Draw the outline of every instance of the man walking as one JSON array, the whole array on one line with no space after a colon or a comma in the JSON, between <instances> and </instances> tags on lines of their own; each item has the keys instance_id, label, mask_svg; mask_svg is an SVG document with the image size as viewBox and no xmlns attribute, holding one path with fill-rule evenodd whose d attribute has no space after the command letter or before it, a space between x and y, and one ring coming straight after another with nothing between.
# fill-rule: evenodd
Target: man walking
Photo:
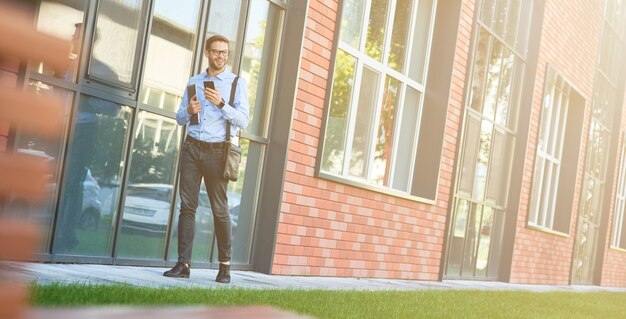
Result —
<instances>
[{"instance_id":1,"label":"man walking","mask_svg":"<svg viewBox=\"0 0 626 319\"><path fill-rule=\"evenodd\" d=\"M205 41L205 54L209 65L206 71L192 77L187 85L199 93L193 96L193 90L186 89L176 116L178 125L187 125L187 134L181 150L180 196L181 202L178 230L178 263L170 270L165 272L163 276L189 278L190 272L191 258L195 226L195 216L202 177L204 181L212 210L218 250L219 271L216 278L218 283L229 283L231 279L230 274L231 244L231 221L228 209L227 187L229 181L223 177L225 156L227 151L225 143L226 137L226 120L232 124L231 135L235 135L238 129L245 129L249 123L249 107L246 82L242 77L238 79L233 101L225 101L224 97L229 99L232 85L236 75L225 69L229 56L229 40L221 35L213 35Z\"/></svg>"}]
</instances>

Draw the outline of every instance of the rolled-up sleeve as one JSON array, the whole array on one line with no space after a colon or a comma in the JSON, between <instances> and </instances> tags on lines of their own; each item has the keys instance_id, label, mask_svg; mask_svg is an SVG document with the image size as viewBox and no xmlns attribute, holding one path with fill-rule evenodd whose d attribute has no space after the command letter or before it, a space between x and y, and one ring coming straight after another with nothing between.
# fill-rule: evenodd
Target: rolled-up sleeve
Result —
<instances>
[{"instance_id":1,"label":"rolled-up sleeve","mask_svg":"<svg viewBox=\"0 0 626 319\"><path fill-rule=\"evenodd\" d=\"M246 129L249 124L249 108L250 108L248 99L247 84L246 80L241 76L238 81L234 99L233 105L228 104L230 103L225 99L226 105L222 108L222 112L225 118L233 125L241 129ZM178 121L178 114L177 119Z\"/></svg>"},{"instance_id":2,"label":"rolled-up sleeve","mask_svg":"<svg viewBox=\"0 0 626 319\"><path fill-rule=\"evenodd\" d=\"M181 103L178 110L176 114L176 118L178 125L183 125L187 124L190 120L191 116L187 111L187 107L189 103L189 98L186 87L184 91L183 98L181 99ZM186 84L189 85L189 83Z\"/></svg>"}]
</instances>

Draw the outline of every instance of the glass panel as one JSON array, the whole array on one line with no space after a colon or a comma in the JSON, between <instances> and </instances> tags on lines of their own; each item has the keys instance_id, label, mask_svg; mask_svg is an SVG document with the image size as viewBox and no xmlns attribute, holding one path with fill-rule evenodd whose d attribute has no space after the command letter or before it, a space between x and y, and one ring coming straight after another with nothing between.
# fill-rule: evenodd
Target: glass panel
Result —
<instances>
[{"instance_id":1,"label":"glass panel","mask_svg":"<svg viewBox=\"0 0 626 319\"><path fill-rule=\"evenodd\" d=\"M416 134L420 101L420 93L414 89L406 86L406 94L402 109L402 115L400 118L400 127L398 140L404 147L398 147L396 156L393 180L393 188L403 191L408 191L408 185L410 177L409 173L411 169L413 158L413 146L416 138Z\"/></svg>"},{"instance_id":2,"label":"glass panel","mask_svg":"<svg viewBox=\"0 0 626 319\"><path fill-rule=\"evenodd\" d=\"M499 269L499 264L501 251L501 247L503 240L503 236L505 216L503 211L498 210L494 210L492 225L493 225L490 239L491 245L489 252L489 256L487 270L487 276L490 278L497 278Z\"/></svg>"},{"instance_id":3,"label":"glass panel","mask_svg":"<svg viewBox=\"0 0 626 319\"><path fill-rule=\"evenodd\" d=\"M173 188L175 181L176 165L179 152L179 145L181 138L181 130L175 120L144 111L140 111L137 118L132 155L125 201L122 216L121 230L117 243L117 257L123 257L153 259L161 259L164 255L166 233L170 219L170 204L173 200Z\"/></svg>"},{"instance_id":4,"label":"glass panel","mask_svg":"<svg viewBox=\"0 0 626 319\"><path fill-rule=\"evenodd\" d=\"M94 97L83 95L77 110L72 131L72 138L66 155L63 191L59 207L57 225L53 251L58 254L70 254L96 256L110 256L115 220L116 220L124 162L123 161L132 109L127 106L120 105L113 102Z\"/></svg>"},{"instance_id":5,"label":"glass panel","mask_svg":"<svg viewBox=\"0 0 626 319\"><path fill-rule=\"evenodd\" d=\"M498 1L497 4L495 15L495 34L501 37L505 36L504 35L504 32L507 21L506 22L509 8L508 5L508 1L504 0L506 1Z\"/></svg>"},{"instance_id":6,"label":"glass panel","mask_svg":"<svg viewBox=\"0 0 626 319\"><path fill-rule=\"evenodd\" d=\"M430 40L430 28L433 3L434 0L420 0L418 6L418 10L416 18L417 20L414 27L414 34L410 64L409 73L409 77L420 83L424 83L424 76L426 68L427 51Z\"/></svg>"},{"instance_id":7,"label":"glass panel","mask_svg":"<svg viewBox=\"0 0 626 319\"><path fill-rule=\"evenodd\" d=\"M233 0L229 1L211 1L211 7L209 12L208 23L206 38L216 34L220 34L226 36L230 41L229 46L230 50L234 52L239 45L237 41L240 33L239 28L242 23L240 23L241 0ZM233 69L233 64L239 60L236 55L231 52L230 58L227 61L227 69ZM208 63L207 59L202 59L202 70L206 70L208 67ZM250 12L254 12L252 9Z\"/></svg>"},{"instance_id":8,"label":"glass panel","mask_svg":"<svg viewBox=\"0 0 626 319\"><path fill-rule=\"evenodd\" d=\"M179 2L174 2L166 0L157 0L154 5L154 14L146 54L146 63L139 101L154 107L176 112L182 97L182 90L186 85L189 75L191 71L195 44L197 35L196 31L199 11L199 0Z\"/></svg>"},{"instance_id":9,"label":"glass panel","mask_svg":"<svg viewBox=\"0 0 626 319\"><path fill-rule=\"evenodd\" d=\"M363 13L366 2L361 0L344 0L340 30L340 40L356 49L360 49L360 43L361 31L363 20Z\"/></svg>"},{"instance_id":10,"label":"glass panel","mask_svg":"<svg viewBox=\"0 0 626 319\"><path fill-rule=\"evenodd\" d=\"M271 108L269 107L272 103L276 74L278 67L278 50L280 46L283 15L281 10L264 0L257 0L252 2L250 19L247 25L246 38L244 42L244 54L240 69L240 75L248 82L248 97L250 105L250 124L246 131L259 136L267 136Z\"/></svg>"},{"instance_id":11,"label":"glass panel","mask_svg":"<svg viewBox=\"0 0 626 319\"><path fill-rule=\"evenodd\" d=\"M324 147L321 166L322 170L336 174L341 174L343 165L343 160L345 149L348 113L351 102L352 91L354 82L356 59L341 50L338 50L336 59L330 108L327 117L326 130L324 140Z\"/></svg>"},{"instance_id":12,"label":"glass panel","mask_svg":"<svg viewBox=\"0 0 626 319\"><path fill-rule=\"evenodd\" d=\"M469 203L463 200L459 200L457 206L452 227L448 252L448 258L446 270L446 275L458 276L460 275L461 265L463 258L463 253L469 208Z\"/></svg>"},{"instance_id":13,"label":"glass panel","mask_svg":"<svg viewBox=\"0 0 626 319\"><path fill-rule=\"evenodd\" d=\"M47 186L48 195L40 202L32 202L12 195L6 196L6 208L2 210L2 203L0 203L0 214L13 216L21 218L27 218L39 227L41 238L39 252L47 253L50 241L51 227L54 220L54 212L58 189L58 182L63 150L63 143L61 139L53 138L47 138L21 131L20 127L16 127L17 132L13 146L16 152L23 155L28 155L51 162L53 169L51 176L46 179L50 182ZM41 96L59 98L64 101L64 107L61 114L62 126L66 127L74 95L72 92L38 81L30 80L27 90ZM84 190L89 193L94 185L86 184Z\"/></svg>"},{"instance_id":14,"label":"glass panel","mask_svg":"<svg viewBox=\"0 0 626 319\"><path fill-rule=\"evenodd\" d=\"M492 207L484 206L483 213L479 233L479 241L477 251L476 272L475 276L486 277L487 273L487 267L490 253L491 239L492 235L493 219L494 216Z\"/></svg>"},{"instance_id":15,"label":"glass panel","mask_svg":"<svg viewBox=\"0 0 626 319\"><path fill-rule=\"evenodd\" d=\"M482 5L481 12L480 20L488 27L492 27L494 24L494 14L496 10L497 0L484 0Z\"/></svg>"},{"instance_id":16,"label":"glass panel","mask_svg":"<svg viewBox=\"0 0 626 319\"><path fill-rule=\"evenodd\" d=\"M501 80L497 101L497 108L495 120L497 124L505 126L509 111L511 102L511 93L513 78L513 68L515 60L515 55L508 48L504 47L503 50L504 50L502 64L502 69L500 75L500 82Z\"/></svg>"},{"instance_id":17,"label":"glass panel","mask_svg":"<svg viewBox=\"0 0 626 319\"><path fill-rule=\"evenodd\" d=\"M507 112L506 127L510 130L515 131L517 126L517 120L519 113L519 102L520 96L522 92L522 82L524 74L524 65L522 60L515 58L513 65L513 78L511 86L511 94L507 108Z\"/></svg>"},{"instance_id":18,"label":"glass panel","mask_svg":"<svg viewBox=\"0 0 626 319\"><path fill-rule=\"evenodd\" d=\"M386 24L386 19L388 15L389 0L372 0L371 5L366 42L366 53L371 57L381 62L382 58Z\"/></svg>"},{"instance_id":19,"label":"glass panel","mask_svg":"<svg viewBox=\"0 0 626 319\"><path fill-rule=\"evenodd\" d=\"M505 42L514 48L516 47L517 35L518 30L519 26L519 19L521 8L521 0L511 0L509 7L509 14L507 24L507 28L505 36Z\"/></svg>"},{"instance_id":20,"label":"glass panel","mask_svg":"<svg viewBox=\"0 0 626 319\"><path fill-rule=\"evenodd\" d=\"M31 61L30 66L31 70L35 72L64 79L75 82L78 70L83 37L83 29L82 27L86 2L84 1L62 0L41 0L39 3L38 14L36 22L38 31L50 34L62 39L72 42L72 48L68 58L70 59L69 66L65 72L59 72L52 67L41 61Z\"/></svg>"},{"instance_id":21,"label":"glass panel","mask_svg":"<svg viewBox=\"0 0 626 319\"><path fill-rule=\"evenodd\" d=\"M542 192L543 184L542 182L545 170L546 161L544 157L538 154L535 161L535 167L533 175L532 193L531 198L529 224L539 225L539 221L542 219L540 209L540 203L542 199Z\"/></svg>"},{"instance_id":22,"label":"glass panel","mask_svg":"<svg viewBox=\"0 0 626 319\"><path fill-rule=\"evenodd\" d=\"M397 0L396 5L391 41L391 45L388 65L392 68L400 72L404 69L407 40L410 22L410 9L412 6L412 0Z\"/></svg>"},{"instance_id":23,"label":"glass panel","mask_svg":"<svg viewBox=\"0 0 626 319\"><path fill-rule=\"evenodd\" d=\"M351 176L365 177L366 170L369 158L369 151L371 144L372 135L371 131L372 127L372 115L376 107L376 93L378 89L379 75L374 71L366 67L363 70L358 104L358 108L355 125L354 136L351 150L350 167L349 171Z\"/></svg>"},{"instance_id":24,"label":"glass panel","mask_svg":"<svg viewBox=\"0 0 626 319\"><path fill-rule=\"evenodd\" d=\"M233 235L232 248L233 252L232 261L236 263L249 264L250 260L256 215L256 205L260 184L261 172L265 155L265 145L242 139L242 161L240 165L239 178L236 183L229 183L228 196L232 227L232 237ZM214 259L217 260L217 249L214 249Z\"/></svg>"},{"instance_id":25,"label":"glass panel","mask_svg":"<svg viewBox=\"0 0 626 319\"><path fill-rule=\"evenodd\" d=\"M135 77L135 56L141 24L142 0L108 0L99 2L96 29L95 29L93 50L89 68L90 75L115 84L121 84L132 88Z\"/></svg>"},{"instance_id":26,"label":"glass panel","mask_svg":"<svg viewBox=\"0 0 626 319\"><path fill-rule=\"evenodd\" d=\"M490 40L491 39L489 35L485 30L481 29L479 34L479 38L475 54L473 72L473 78L471 84L470 99L470 107L476 111L481 112L483 107L484 92L485 86L485 81L488 68L488 60Z\"/></svg>"},{"instance_id":27,"label":"glass panel","mask_svg":"<svg viewBox=\"0 0 626 319\"><path fill-rule=\"evenodd\" d=\"M485 193L486 180L490 163L489 158L491 153L491 149L493 134L493 124L486 120L482 120L481 129L477 164L472 194L472 198L478 200L483 200Z\"/></svg>"},{"instance_id":28,"label":"glass panel","mask_svg":"<svg viewBox=\"0 0 626 319\"><path fill-rule=\"evenodd\" d=\"M399 81L388 76L386 78L385 89L378 123L377 138L374 153L374 159L372 171L372 181L377 184L382 185L388 185L393 145L396 117L396 106L398 106L400 94ZM408 140L404 140L402 145L412 145L410 144L405 144ZM400 173L406 175L407 171Z\"/></svg>"},{"instance_id":29,"label":"glass panel","mask_svg":"<svg viewBox=\"0 0 626 319\"><path fill-rule=\"evenodd\" d=\"M483 107L483 113L486 118L493 120L495 113L498 100L499 87L501 76L502 59L504 47L502 43L494 39L490 62L489 63L487 73L486 88Z\"/></svg>"},{"instance_id":30,"label":"glass panel","mask_svg":"<svg viewBox=\"0 0 626 319\"><path fill-rule=\"evenodd\" d=\"M463 260L462 272L461 276L474 276L474 272L476 265L476 258L481 218L483 206L472 203L470 205L471 209L468 217L467 228Z\"/></svg>"},{"instance_id":31,"label":"glass panel","mask_svg":"<svg viewBox=\"0 0 626 319\"><path fill-rule=\"evenodd\" d=\"M464 140L466 141L463 153L463 157L460 168L459 176L460 180L458 193L463 194L468 197L472 195L475 173L477 156L479 149L478 147L480 139L480 119L470 112L467 117L467 120Z\"/></svg>"},{"instance_id":32,"label":"glass panel","mask_svg":"<svg viewBox=\"0 0 626 319\"><path fill-rule=\"evenodd\" d=\"M508 166L506 162L508 159L507 149L508 151L506 136L505 132L498 129L496 129L492 137L493 139L491 157L489 164L490 168L489 179L487 187L486 200L491 203L502 203L503 199L501 197L503 190L507 188L506 182L509 172L504 169Z\"/></svg>"}]
</instances>

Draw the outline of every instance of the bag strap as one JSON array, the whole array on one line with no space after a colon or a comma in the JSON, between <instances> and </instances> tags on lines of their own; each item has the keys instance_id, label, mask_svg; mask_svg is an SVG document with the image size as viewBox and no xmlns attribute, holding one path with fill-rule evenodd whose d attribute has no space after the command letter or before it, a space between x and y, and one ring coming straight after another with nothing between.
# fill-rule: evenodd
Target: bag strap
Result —
<instances>
[{"instance_id":1,"label":"bag strap","mask_svg":"<svg viewBox=\"0 0 626 319\"><path fill-rule=\"evenodd\" d=\"M233 106L234 104L234 99L236 91L237 83L239 78L238 74L234 79L231 86L230 96L229 105ZM231 125L229 120L227 120L226 129L226 138L225 142L230 144L231 135L230 133L231 129Z\"/></svg>"}]
</instances>

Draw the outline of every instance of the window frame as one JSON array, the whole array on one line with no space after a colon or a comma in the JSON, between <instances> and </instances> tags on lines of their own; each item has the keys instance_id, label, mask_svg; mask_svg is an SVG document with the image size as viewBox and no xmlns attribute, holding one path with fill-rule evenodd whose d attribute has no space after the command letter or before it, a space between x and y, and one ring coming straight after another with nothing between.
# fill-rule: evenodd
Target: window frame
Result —
<instances>
[{"instance_id":1,"label":"window frame","mask_svg":"<svg viewBox=\"0 0 626 319\"><path fill-rule=\"evenodd\" d=\"M571 106L570 104L573 87L551 66L547 66L544 90L541 107L540 123L538 132L534 165L533 170L533 179L529 203L529 212L527 224L534 228L557 232L561 232L555 229L556 203L559 190L560 175L563 168L562 163L568 117ZM541 150L538 143L543 129L547 130L545 136L546 150ZM535 174L538 165L543 165L539 176ZM546 108L546 103L550 103L550 112ZM555 124L554 115L560 121ZM536 194L535 187L539 187ZM549 95L551 100L546 101Z\"/></svg>"},{"instance_id":2,"label":"window frame","mask_svg":"<svg viewBox=\"0 0 626 319\"><path fill-rule=\"evenodd\" d=\"M421 197L412 193L416 162L415 159L419 144L420 128L423 118L422 114L425 97L425 85L428 74L430 55L433 46L438 4L438 0L432 0L429 9L428 36L425 49L421 83L410 77L411 59L415 50L421 49L413 46L416 33L417 15L411 15L407 28L407 46L404 52L404 61L400 72L388 65L393 32L396 0L388 0L388 15L385 21L386 32L383 45L382 62L370 57L365 50L367 36L368 22L367 18L371 10L371 1L365 2L359 34L359 48L355 48L341 40L337 29L331 65L332 72L330 76L333 80L328 83L326 105L320 138L322 143L318 150L317 161L315 170L316 176L326 179L400 197L431 203L435 203L435 198ZM344 128L342 166L338 174L323 169L321 162L324 158L324 143L327 132L334 80L334 68L340 51L354 59L354 81L351 88ZM350 172L350 164L358 107L358 97L362 90L361 85L365 67L373 71L378 76L375 93L374 113L369 114L368 139L370 143L366 145L367 153L364 159L364 178L352 176ZM393 109L394 116L390 141L393 145L388 160L388 169L384 172L390 176L381 185L372 179L374 175L372 165L374 161L381 115L382 103L385 97L385 88L389 78L398 83L397 100ZM409 177L404 191L394 188L394 177L396 166L402 121L401 115L405 112L405 102L409 88L417 93L416 126L412 142L403 146L411 148ZM419 9L419 1L412 1L411 11L417 13ZM341 7L338 17L342 16L343 7Z\"/></svg>"}]
</instances>

